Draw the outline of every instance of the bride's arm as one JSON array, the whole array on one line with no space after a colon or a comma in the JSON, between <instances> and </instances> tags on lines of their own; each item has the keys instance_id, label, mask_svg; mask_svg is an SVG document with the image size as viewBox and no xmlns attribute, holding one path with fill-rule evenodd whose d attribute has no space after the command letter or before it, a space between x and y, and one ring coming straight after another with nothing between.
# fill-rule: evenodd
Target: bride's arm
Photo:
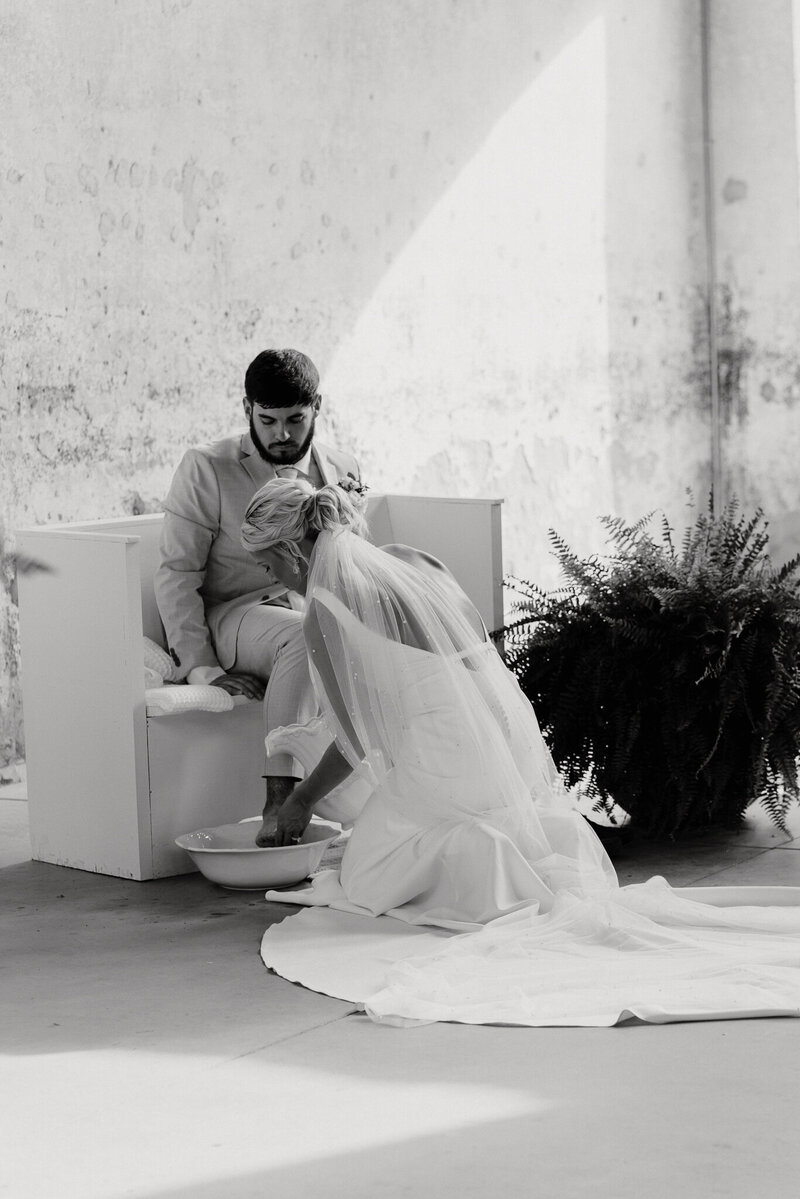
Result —
<instances>
[{"instance_id":1,"label":"bride's arm","mask_svg":"<svg viewBox=\"0 0 800 1199\"><path fill-rule=\"evenodd\" d=\"M353 769L334 742L328 748L314 769L293 791L291 798L300 800L309 810L309 815L318 802L350 775Z\"/></svg>"},{"instance_id":2,"label":"bride's arm","mask_svg":"<svg viewBox=\"0 0 800 1199\"><path fill-rule=\"evenodd\" d=\"M275 845L287 845L300 837L308 824L316 804L351 774L353 769L334 741L326 750L315 768L294 790L278 811ZM351 745L358 751L360 745L345 705L325 644L315 607L312 600L304 622L304 636L317 673L324 689L325 697Z\"/></svg>"},{"instance_id":3,"label":"bride's arm","mask_svg":"<svg viewBox=\"0 0 800 1199\"><path fill-rule=\"evenodd\" d=\"M275 846L292 844L301 837L310 820L317 803L351 774L353 769L333 742L328 748L313 771L299 784L278 810Z\"/></svg>"}]
</instances>

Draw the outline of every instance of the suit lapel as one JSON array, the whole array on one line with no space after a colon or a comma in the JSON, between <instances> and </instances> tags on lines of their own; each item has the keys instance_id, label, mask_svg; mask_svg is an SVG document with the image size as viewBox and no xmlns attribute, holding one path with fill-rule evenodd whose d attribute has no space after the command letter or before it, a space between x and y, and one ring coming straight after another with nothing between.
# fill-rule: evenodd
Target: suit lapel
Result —
<instances>
[{"instance_id":1,"label":"suit lapel","mask_svg":"<svg viewBox=\"0 0 800 1199\"><path fill-rule=\"evenodd\" d=\"M339 481L340 473L334 464L329 458L323 447L318 447L312 444L312 455L316 463L318 469L326 485L334 485Z\"/></svg>"},{"instance_id":2,"label":"suit lapel","mask_svg":"<svg viewBox=\"0 0 800 1199\"><path fill-rule=\"evenodd\" d=\"M260 457L256 451L249 432L242 435L240 449L240 463L255 485L253 491L257 490L275 476L274 468Z\"/></svg>"}]
</instances>

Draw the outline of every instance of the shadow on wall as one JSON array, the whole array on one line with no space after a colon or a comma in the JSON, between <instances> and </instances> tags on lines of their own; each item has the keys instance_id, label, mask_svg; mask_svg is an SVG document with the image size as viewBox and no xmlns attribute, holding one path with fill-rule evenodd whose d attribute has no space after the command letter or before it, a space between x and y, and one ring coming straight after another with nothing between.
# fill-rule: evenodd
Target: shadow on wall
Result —
<instances>
[{"instance_id":1,"label":"shadow on wall","mask_svg":"<svg viewBox=\"0 0 800 1199\"><path fill-rule=\"evenodd\" d=\"M496 125L607 4L604 0L563 0L557 5L514 0L499 11L493 3L474 3L455 11L436 36L436 9L428 10L428 30L413 22L394 29L391 43L385 37L385 12L378 6L361 8L363 45L382 52L377 90L368 93L370 117L361 116L361 146L348 146L346 158L370 179L367 189L353 188L340 177L318 174L317 181L324 188L350 192L359 216L351 230L341 232L345 241L361 240L357 261L340 251L329 264L315 258L314 271L330 272L338 288L344 267L348 294L347 320L341 322L317 362L326 375L341 344L362 313L375 303L386 275L393 275L395 263L419 237L426 221L484 148ZM460 203L470 203L476 227L492 219L482 194L462 195ZM520 141L507 149L520 164L532 153L530 145ZM435 258L448 258L450 248L442 245L427 265L435 276L440 267ZM524 193L526 225L536 198ZM473 246L461 243L461 251L469 261ZM331 91L341 87L341 77L330 78ZM473 275L473 288L481 285L482 277ZM405 358L408 346L397 347ZM484 171L483 185L492 183ZM343 164L328 163L333 171ZM467 326L471 314L463 313Z\"/></svg>"},{"instance_id":2,"label":"shadow on wall","mask_svg":"<svg viewBox=\"0 0 800 1199\"><path fill-rule=\"evenodd\" d=\"M696 20L681 8L597 4L574 6L534 68L508 74L516 85L503 109L472 125L481 135L378 280L331 356L324 378L342 425L356 432L365 473L382 488L433 494L503 496L506 567L549 586L558 580L547 551L546 528L554 524L581 553L603 548L597 515L620 512L634 520L655 506L682 513L685 487L706 492L709 432L702 178L702 118ZM532 21L543 23L543 7L531 4Z\"/></svg>"},{"instance_id":3,"label":"shadow on wall","mask_svg":"<svg viewBox=\"0 0 800 1199\"><path fill-rule=\"evenodd\" d=\"M529 61L501 111L474 123L481 139L435 199L361 307L351 331L338 344L323 379L347 425L358 431L365 474L385 489L433 494L503 496L511 502L504 512L504 535L512 566L516 550L543 557L547 524L560 507L585 507L587 475L598 498L607 490L601 449L608 415L608 350L605 217L606 98L605 5L572 6L570 22L558 22L558 36L547 40L549 52ZM539 23L555 10L531 5Z\"/></svg>"}]
</instances>

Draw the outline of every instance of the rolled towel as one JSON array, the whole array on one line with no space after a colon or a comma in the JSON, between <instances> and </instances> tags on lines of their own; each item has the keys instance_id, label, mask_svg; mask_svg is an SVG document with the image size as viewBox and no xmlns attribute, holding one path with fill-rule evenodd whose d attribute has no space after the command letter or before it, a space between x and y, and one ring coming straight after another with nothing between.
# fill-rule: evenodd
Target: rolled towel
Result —
<instances>
[{"instance_id":1,"label":"rolled towel","mask_svg":"<svg viewBox=\"0 0 800 1199\"><path fill-rule=\"evenodd\" d=\"M222 712L232 710L235 705L234 698L221 688L208 685L173 685L145 690L146 711L148 716L164 716L194 710L214 712Z\"/></svg>"},{"instance_id":2,"label":"rolled towel","mask_svg":"<svg viewBox=\"0 0 800 1199\"><path fill-rule=\"evenodd\" d=\"M143 636L143 651L145 671L152 671L164 681L169 682L175 681L177 672L174 662L166 651L150 638ZM155 686L159 684L151 684Z\"/></svg>"}]
</instances>

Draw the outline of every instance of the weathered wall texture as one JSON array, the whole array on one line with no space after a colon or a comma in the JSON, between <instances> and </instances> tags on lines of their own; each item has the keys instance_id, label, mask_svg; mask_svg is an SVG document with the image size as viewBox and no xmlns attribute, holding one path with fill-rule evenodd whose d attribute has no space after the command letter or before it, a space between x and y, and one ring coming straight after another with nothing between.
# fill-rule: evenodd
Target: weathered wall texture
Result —
<instances>
[{"instance_id":1,"label":"weathered wall texture","mask_svg":"<svg viewBox=\"0 0 800 1199\"><path fill-rule=\"evenodd\" d=\"M758 5L742 0L713 6L711 34L714 207L718 269L717 289L723 482L725 493L738 496L748 510L760 504L771 521L774 557L780 561L800 551L800 486L797 479L800 456L800 223L798 219L798 130L795 74L800 42L800 22L793 23L792 0L763 0Z\"/></svg>"},{"instance_id":2,"label":"weathered wall texture","mask_svg":"<svg viewBox=\"0 0 800 1199\"><path fill-rule=\"evenodd\" d=\"M326 381L352 424L364 414L365 451L379 476L395 489L503 496L507 570L550 584L558 577L546 543L551 524L583 550L603 547L597 516L610 511L634 518L662 505L681 522L686 487L707 491L709 450L699 30L695 3L530 5L531 29L523 41L529 63L517 91L394 258L333 356ZM387 434L393 450L388 460L381 447ZM571 6L571 26L561 18Z\"/></svg>"},{"instance_id":3,"label":"weathered wall texture","mask_svg":"<svg viewBox=\"0 0 800 1199\"><path fill-rule=\"evenodd\" d=\"M257 0L212 4L178 0L86 0L81 6L8 0L0 18L0 90L7 143L0 168L2 275L0 502L5 527L120 514L158 503L184 446L229 431L238 418L243 368L264 345L289 344L308 350L322 369L328 401L327 435L356 449L373 488L505 496L506 567L550 585L555 579L545 534L551 524L584 549L602 547L596 515L611 511L632 517L662 505L680 522L684 488L707 489L709 432L698 4L691 0ZM20 753L14 610L5 591L0 602L0 760Z\"/></svg>"}]
</instances>

